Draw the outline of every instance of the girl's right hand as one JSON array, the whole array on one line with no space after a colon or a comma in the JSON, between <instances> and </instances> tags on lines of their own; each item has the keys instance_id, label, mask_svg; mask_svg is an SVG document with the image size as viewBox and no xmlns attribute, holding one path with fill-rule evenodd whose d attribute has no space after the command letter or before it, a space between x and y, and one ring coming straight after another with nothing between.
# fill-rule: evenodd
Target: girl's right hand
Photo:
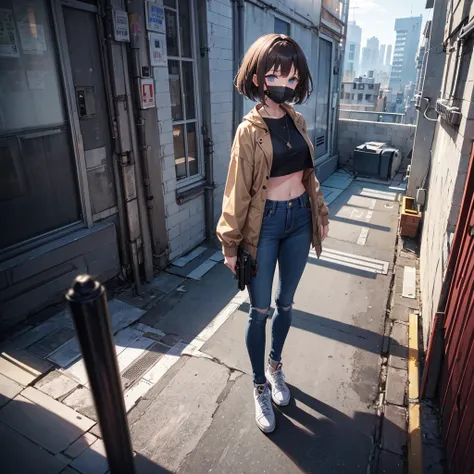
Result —
<instances>
[{"instance_id":1,"label":"girl's right hand","mask_svg":"<svg viewBox=\"0 0 474 474\"><path fill-rule=\"evenodd\" d=\"M235 276L236 272L236 268L235 270L237 259L237 257L236 256L232 257L225 256L225 265L232 271Z\"/></svg>"}]
</instances>

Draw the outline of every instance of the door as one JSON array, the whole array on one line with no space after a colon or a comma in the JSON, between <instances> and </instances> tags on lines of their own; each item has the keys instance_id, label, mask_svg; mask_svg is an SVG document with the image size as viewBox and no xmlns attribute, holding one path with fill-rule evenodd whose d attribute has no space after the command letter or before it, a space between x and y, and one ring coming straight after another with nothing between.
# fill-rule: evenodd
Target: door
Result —
<instances>
[{"instance_id":1,"label":"door","mask_svg":"<svg viewBox=\"0 0 474 474\"><path fill-rule=\"evenodd\" d=\"M474 309L474 152L474 146L473 151L455 236L448 266L454 269L445 311L444 330L445 345L440 398L442 414L442 428L447 454L449 471L453 474L472 474L474 469Z\"/></svg>"},{"instance_id":2,"label":"door","mask_svg":"<svg viewBox=\"0 0 474 474\"><path fill-rule=\"evenodd\" d=\"M332 42L321 38L319 40L319 51L318 72L316 98L316 129L315 152L316 159L321 157L327 154L329 150L330 98L332 67Z\"/></svg>"},{"instance_id":3,"label":"door","mask_svg":"<svg viewBox=\"0 0 474 474\"><path fill-rule=\"evenodd\" d=\"M116 198L113 171L113 150L102 60L101 46L99 41L98 18L95 8L88 4L84 4L84 9L80 9L80 2L74 2L79 8L64 6L63 13L74 86L76 103L82 136L92 210L92 214L95 219L115 213Z\"/></svg>"}]
</instances>

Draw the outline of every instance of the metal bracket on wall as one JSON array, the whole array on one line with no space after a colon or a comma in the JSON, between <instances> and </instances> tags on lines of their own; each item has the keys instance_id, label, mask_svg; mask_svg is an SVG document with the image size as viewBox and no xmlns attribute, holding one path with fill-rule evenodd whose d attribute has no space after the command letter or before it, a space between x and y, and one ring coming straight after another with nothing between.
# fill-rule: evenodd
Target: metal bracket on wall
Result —
<instances>
[{"instance_id":1,"label":"metal bracket on wall","mask_svg":"<svg viewBox=\"0 0 474 474\"><path fill-rule=\"evenodd\" d=\"M126 166L132 165L134 162L133 156L132 152L129 151L118 155L118 157L119 165L123 167Z\"/></svg>"}]
</instances>

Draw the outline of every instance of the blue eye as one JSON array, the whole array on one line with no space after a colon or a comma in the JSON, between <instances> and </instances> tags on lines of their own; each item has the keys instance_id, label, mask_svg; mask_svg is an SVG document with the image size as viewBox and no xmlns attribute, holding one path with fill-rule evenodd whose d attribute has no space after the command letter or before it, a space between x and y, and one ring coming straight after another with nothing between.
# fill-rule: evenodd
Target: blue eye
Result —
<instances>
[{"instance_id":1,"label":"blue eye","mask_svg":"<svg viewBox=\"0 0 474 474\"><path fill-rule=\"evenodd\" d=\"M288 80L290 81L288 81L290 85L293 85L297 80L297 78L295 77L292 78Z\"/></svg>"},{"instance_id":2,"label":"blue eye","mask_svg":"<svg viewBox=\"0 0 474 474\"><path fill-rule=\"evenodd\" d=\"M274 75L268 75L270 76L266 76L266 78L268 81L269 82L274 82L276 78L276 76Z\"/></svg>"}]
</instances>

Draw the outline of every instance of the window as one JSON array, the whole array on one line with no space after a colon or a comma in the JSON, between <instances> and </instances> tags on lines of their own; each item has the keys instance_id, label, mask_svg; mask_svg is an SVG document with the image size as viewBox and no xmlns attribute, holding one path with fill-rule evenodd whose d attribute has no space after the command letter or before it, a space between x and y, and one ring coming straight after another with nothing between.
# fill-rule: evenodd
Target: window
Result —
<instances>
[{"instance_id":1,"label":"window","mask_svg":"<svg viewBox=\"0 0 474 474\"><path fill-rule=\"evenodd\" d=\"M283 34L289 36L290 36L291 30L291 24L278 18L275 18L274 23L274 32L277 34Z\"/></svg>"},{"instance_id":2,"label":"window","mask_svg":"<svg viewBox=\"0 0 474 474\"><path fill-rule=\"evenodd\" d=\"M353 89L357 89L357 83L353 83Z\"/></svg>"},{"instance_id":3,"label":"window","mask_svg":"<svg viewBox=\"0 0 474 474\"><path fill-rule=\"evenodd\" d=\"M175 158L176 180L182 180L199 176L201 169L201 142L198 112L199 112L196 94L197 86L197 71L195 57L195 48L194 31L192 19L194 15L190 0L165 0L166 35L168 60L169 85L171 104L171 112L173 123L173 138Z\"/></svg>"},{"instance_id":4,"label":"window","mask_svg":"<svg viewBox=\"0 0 474 474\"><path fill-rule=\"evenodd\" d=\"M350 99L350 95L352 95L350 93L346 93L345 95L345 99L348 100Z\"/></svg>"},{"instance_id":5,"label":"window","mask_svg":"<svg viewBox=\"0 0 474 474\"><path fill-rule=\"evenodd\" d=\"M370 95L372 94L366 94L365 99L367 100L365 101L370 101L372 96Z\"/></svg>"},{"instance_id":6,"label":"window","mask_svg":"<svg viewBox=\"0 0 474 474\"><path fill-rule=\"evenodd\" d=\"M373 90L374 88L374 84L368 84L368 88L369 90Z\"/></svg>"},{"instance_id":7,"label":"window","mask_svg":"<svg viewBox=\"0 0 474 474\"><path fill-rule=\"evenodd\" d=\"M0 249L16 244L81 220L81 210L75 162L61 89L61 82L55 44L46 2L42 0L31 0L24 2L9 0L0 0L0 155Z\"/></svg>"},{"instance_id":8,"label":"window","mask_svg":"<svg viewBox=\"0 0 474 474\"><path fill-rule=\"evenodd\" d=\"M363 83L359 83L358 88L359 90L363 90L365 89L365 85Z\"/></svg>"},{"instance_id":9,"label":"window","mask_svg":"<svg viewBox=\"0 0 474 474\"><path fill-rule=\"evenodd\" d=\"M363 94L358 94L358 100L359 102L363 100Z\"/></svg>"},{"instance_id":10,"label":"window","mask_svg":"<svg viewBox=\"0 0 474 474\"><path fill-rule=\"evenodd\" d=\"M351 95L351 100L355 100L355 95L353 92Z\"/></svg>"},{"instance_id":11,"label":"window","mask_svg":"<svg viewBox=\"0 0 474 474\"><path fill-rule=\"evenodd\" d=\"M354 53L352 52L350 52L348 57L350 61L353 61L354 59Z\"/></svg>"},{"instance_id":12,"label":"window","mask_svg":"<svg viewBox=\"0 0 474 474\"><path fill-rule=\"evenodd\" d=\"M351 52L355 52L355 45L353 42L351 45L350 43L349 51Z\"/></svg>"}]
</instances>

